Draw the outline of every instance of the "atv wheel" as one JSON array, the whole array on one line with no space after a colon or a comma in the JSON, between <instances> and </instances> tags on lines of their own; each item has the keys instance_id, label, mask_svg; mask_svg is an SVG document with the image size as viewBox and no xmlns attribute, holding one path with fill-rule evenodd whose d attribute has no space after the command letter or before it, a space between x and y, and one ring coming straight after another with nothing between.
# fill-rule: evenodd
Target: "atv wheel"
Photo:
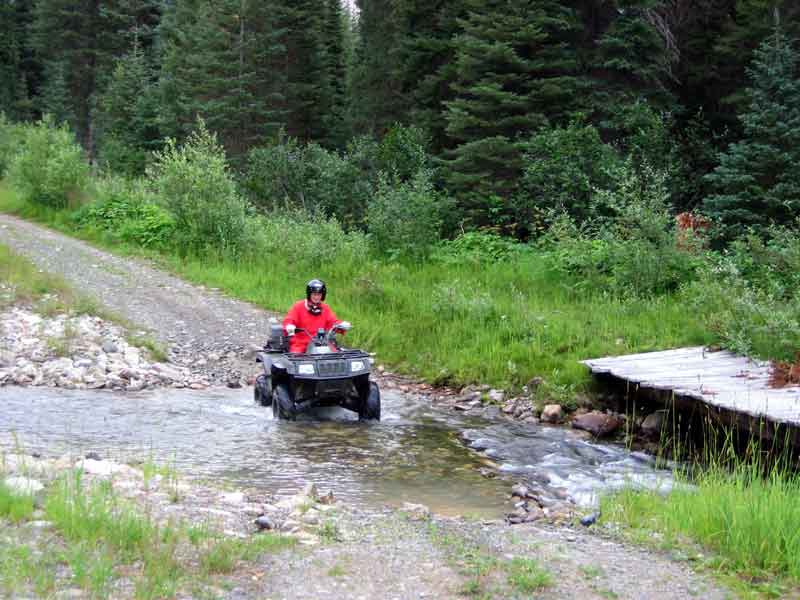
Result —
<instances>
[{"instance_id":1,"label":"atv wheel","mask_svg":"<svg viewBox=\"0 0 800 600\"><path fill-rule=\"evenodd\" d=\"M362 401L361 409L359 411L359 420L380 420L381 416L381 408L380 391L378 385L370 381L367 395Z\"/></svg>"},{"instance_id":2,"label":"atv wheel","mask_svg":"<svg viewBox=\"0 0 800 600\"><path fill-rule=\"evenodd\" d=\"M260 374L256 379L254 386L254 401L262 406L269 406L271 402L272 391L271 388L271 379L264 374Z\"/></svg>"},{"instance_id":3,"label":"atv wheel","mask_svg":"<svg viewBox=\"0 0 800 600\"><path fill-rule=\"evenodd\" d=\"M292 410L293 404L288 388L285 384L280 384L274 387L272 397L272 404L273 418L283 420L295 420L295 415Z\"/></svg>"}]
</instances>

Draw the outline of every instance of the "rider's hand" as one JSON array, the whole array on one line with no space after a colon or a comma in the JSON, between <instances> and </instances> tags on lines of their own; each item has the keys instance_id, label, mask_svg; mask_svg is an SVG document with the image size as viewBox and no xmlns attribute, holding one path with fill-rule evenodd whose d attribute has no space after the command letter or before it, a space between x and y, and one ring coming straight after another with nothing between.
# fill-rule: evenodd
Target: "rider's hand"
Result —
<instances>
[{"instance_id":1,"label":"rider's hand","mask_svg":"<svg viewBox=\"0 0 800 600\"><path fill-rule=\"evenodd\" d=\"M295 333L296 326L293 324L290 324L286 325L286 331L288 336L293 336Z\"/></svg>"}]
</instances>

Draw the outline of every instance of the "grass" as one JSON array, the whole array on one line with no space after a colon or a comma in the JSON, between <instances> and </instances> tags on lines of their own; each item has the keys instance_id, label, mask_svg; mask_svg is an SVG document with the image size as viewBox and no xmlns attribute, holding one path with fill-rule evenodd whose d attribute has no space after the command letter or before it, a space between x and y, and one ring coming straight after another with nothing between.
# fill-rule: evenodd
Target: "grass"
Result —
<instances>
[{"instance_id":1,"label":"grass","mask_svg":"<svg viewBox=\"0 0 800 600\"><path fill-rule=\"evenodd\" d=\"M796 525L800 519L800 476L777 464L767 471L759 459L749 460L741 459L731 469L715 463L698 475L691 485L676 486L668 496L662 496L653 492L625 489L602 500L603 520L622 524L626 535L636 541L671 549L698 543L705 551L701 554L690 550L687 555L729 579L734 578L747 590L771 595L800 587L800 530Z\"/></svg>"},{"instance_id":2,"label":"grass","mask_svg":"<svg viewBox=\"0 0 800 600\"><path fill-rule=\"evenodd\" d=\"M575 288L545 268L536 254L512 263L402 264L369 259L362 261L334 257L316 265L277 252L266 261L260 256L186 258L171 254L158 257L160 264L193 282L224 290L228 294L282 314L303 292L304 282L317 275L328 281L329 301L339 316L355 323L355 329L347 335L347 343L377 352L380 362L435 383L455 385L478 381L506 388L518 388L535 376L544 376L546 396L568 402L572 400L575 390L589 383L589 375L579 360L587 357L620 354L711 342L713 336L704 326L704 315L691 311L675 295L649 299L622 299ZM19 202L7 185L0 184L0 210L20 214L125 254L136 253L153 257L152 252L108 242L97 231L76 231L67 214L31 207Z\"/></svg>"},{"instance_id":3,"label":"grass","mask_svg":"<svg viewBox=\"0 0 800 600\"><path fill-rule=\"evenodd\" d=\"M451 561L467 579L460 591L464 595L472 597L512 597L508 595L520 593L529 598L531 593L548 588L554 584L554 577L534 559L525 557L515 557L510 560L497 558L483 549L477 544L457 534L447 532L432 522L427 528L434 542L444 550Z\"/></svg>"},{"instance_id":4,"label":"grass","mask_svg":"<svg viewBox=\"0 0 800 600\"><path fill-rule=\"evenodd\" d=\"M242 563L250 562L262 555L292 546L295 540L274 534L263 534L247 539L229 539L211 531L208 526L187 526L176 523L157 523L148 513L116 495L110 481L86 483L80 469L55 481L46 491L43 504L44 516L54 526L42 540L24 539L32 533L23 524L34 516L33 498L12 493L7 486L0 484L0 521L3 525L4 536L0 538L0 593L11 596L26 595L25 591L32 589L41 597L51 597L62 587L80 587L92 597L108 597L115 581L124 576L133 579L134 597L140 600L171 598L189 587L197 591L214 576L233 573ZM21 526L6 528L4 521Z\"/></svg>"},{"instance_id":5,"label":"grass","mask_svg":"<svg viewBox=\"0 0 800 600\"><path fill-rule=\"evenodd\" d=\"M0 519L7 519L14 523L24 521L29 519L34 510L34 499L31 495L25 494L19 494L10 489L0 478Z\"/></svg>"},{"instance_id":6,"label":"grass","mask_svg":"<svg viewBox=\"0 0 800 600\"><path fill-rule=\"evenodd\" d=\"M534 592L552 586L554 581L553 577L549 572L544 569L533 559L517 557L511 560L506 566L509 581L519 592Z\"/></svg>"}]
</instances>

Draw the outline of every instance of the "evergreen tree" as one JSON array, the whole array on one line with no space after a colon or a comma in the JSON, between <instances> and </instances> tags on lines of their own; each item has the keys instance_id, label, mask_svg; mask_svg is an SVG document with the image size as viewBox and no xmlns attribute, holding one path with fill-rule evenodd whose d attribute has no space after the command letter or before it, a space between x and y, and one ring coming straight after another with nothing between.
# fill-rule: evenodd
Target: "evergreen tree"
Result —
<instances>
[{"instance_id":1,"label":"evergreen tree","mask_svg":"<svg viewBox=\"0 0 800 600\"><path fill-rule=\"evenodd\" d=\"M50 61L45 70L45 82L42 89L39 104L42 113L50 115L56 124L66 123L74 129L76 125L76 118L74 112L74 106L65 74L66 68L62 61Z\"/></svg>"},{"instance_id":2,"label":"evergreen tree","mask_svg":"<svg viewBox=\"0 0 800 600\"><path fill-rule=\"evenodd\" d=\"M0 111L15 120L24 120L33 117L30 96L30 86L39 80L39 66L31 60L30 52L29 27L31 16L31 0L0 0Z\"/></svg>"},{"instance_id":3,"label":"evergreen tree","mask_svg":"<svg viewBox=\"0 0 800 600\"><path fill-rule=\"evenodd\" d=\"M68 111L72 116L71 122L83 147L91 154L95 145L95 124L93 120L93 108L97 97L110 77L116 60L130 48L130 28L136 21L136 15L128 14L141 8L148 14L154 9L153 0L110 0L101 3L97 0L38 0L34 6L31 39L32 47L44 65L45 79L43 87L47 93L43 93L44 101L52 104L55 92L62 86L61 81L48 81L47 76L63 77Z\"/></svg>"},{"instance_id":4,"label":"evergreen tree","mask_svg":"<svg viewBox=\"0 0 800 600\"><path fill-rule=\"evenodd\" d=\"M726 152L720 156L720 164L707 178L716 192L706 199L704 206L707 213L721 220L726 237L735 237L751 226L762 231L768 224L789 224L800 212L800 78L798 74L798 55L784 34L776 32L757 49L752 67L748 71L753 84L747 91L750 101L749 110L740 116L744 134L742 140L732 144Z\"/></svg>"},{"instance_id":5,"label":"evergreen tree","mask_svg":"<svg viewBox=\"0 0 800 600\"><path fill-rule=\"evenodd\" d=\"M396 14L393 0L355 0L359 10L357 31L358 35L354 58L351 95L349 108L350 116L355 131L383 135L402 113L402 98L399 92L400 85L396 78L395 50L398 38L396 27Z\"/></svg>"},{"instance_id":6,"label":"evergreen tree","mask_svg":"<svg viewBox=\"0 0 800 600\"><path fill-rule=\"evenodd\" d=\"M160 144L160 133L158 127L157 113L158 109L153 70L138 42L138 38L134 38L132 50L118 61L110 80L98 104L99 121L102 133L99 149L100 158L113 169L135 174L143 172L148 152L155 150Z\"/></svg>"},{"instance_id":7,"label":"evergreen tree","mask_svg":"<svg viewBox=\"0 0 800 600\"><path fill-rule=\"evenodd\" d=\"M456 71L458 78L454 86L457 96L446 104L447 133L455 145L449 161L449 185L457 193L467 219L477 224L497 223L498 217L491 212L507 213L506 201L513 193L521 171L522 138L551 121L565 121L577 105L579 85L577 55L569 49L568 42L576 33L578 25L573 12L555 1L519 2L504 0L471 0L469 16L461 21L464 32L457 39Z\"/></svg>"},{"instance_id":8,"label":"evergreen tree","mask_svg":"<svg viewBox=\"0 0 800 600\"><path fill-rule=\"evenodd\" d=\"M225 148L234 156L240 156L282 124L286 101L283 89L286 81L285 50L281 40L287 33L281 28L282 6L280 2L254 2L246 0L228 0L221 2L183 0L176 3L165 16L161 33L164 55L159 85L162 102L162 132L181 139L190 133L198 116L204 119L209 129L217 133Z\"/></svg>"},{"instance_id":9,"label":"evergreen tree","mask_svg":"<svg viewBox=\"0 0 800 600\"><path fill-rule=\"evenodd\" d=\"M14 107L17 102L21 56L21 47L22 41L17 21L14 3L7 0L1 0L0 5L0 112L16 119Z\"/></svg>"},{"instance_id":10,"label":"evergreen tree","mask_svg":"<svg viewBox=\"0 0 800 600\"><path fill-rule=\"evenodd\" d=\"M330 122L325 109L330 106L330 96L325 93L330 82L326 75L326 50L322 31L326 0L287 0L284 10L284 21L287 71L286 98L286 106L288 113L287 134L305 141L327 139L326 125Z\"/></svg>"},{"instance_id":11,"label":"evergreen tree","mask_svg":"<svg viewBox=\"0 0 800 600\"><path fill-rule=\"evenodd\" d=\"M324 124L325 138L320 140L322 144L332 148L345 146L347 128L345 121L345 90L346 82L344 40L344 30L347 25L340 0L325 0L325 10L322 28L322 39L324 46L325 63L324 68L325 87L323 96L324 104L321 108L324 112L325 116Z\"/></svg>"},{"instance_id":12,"label":"evergreen tree","mask_svg":"<svg viewBox=\"0 0 800 600\"><path fill-rule=\"evenodd\" d=\"M673 109L674 102L666 86L668 69L671 58L666 49L664 40L651 21L654 0L633 0L609 2L598 0L590 0L582 6L583 28L583 37L580 50L586 61L587 88L591 91L590 108L594 120L610 139L625 136L625 127L620 117L624 112L625 107L635 105L642 100L647 100L650 105L664 109Z\"/></svg>"},{"instance_id":13,"label":"evergreen tree","mask_svg":"<svg viewBox=\"0 0 800 600\"><path fill-rule=\"evenodd\" d=\"M446 124L443 114L446 102L453 100L456 93L452 85L457 79L455 58L456 52L456 36L462 32L458 21L466 16L466 9L462 0L397 0L394 4L397 16L398 42L393 52L396 59L396 74L403 113L396 116L398 120L409 122L427 131L430 135L432 152L439 154L448 146Z\"/></svg>"}]
</instances>

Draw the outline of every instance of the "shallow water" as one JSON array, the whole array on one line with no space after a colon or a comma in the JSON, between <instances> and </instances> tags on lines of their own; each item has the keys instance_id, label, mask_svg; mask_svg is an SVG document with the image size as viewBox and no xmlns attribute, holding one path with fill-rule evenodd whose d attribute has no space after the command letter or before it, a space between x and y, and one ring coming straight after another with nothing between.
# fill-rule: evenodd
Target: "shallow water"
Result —
<instances>
[{"instance_id":1,"label":"shallow water","mask_svg":"<svg viewBox=\"0 0 800 600\"><path fill-rule=\"evenodd\" d=\"M295 493L304 482L313 481L323 493L331 488L337 498L369 507L400 504L405 501L423 503L439 514L468 514L492 518L508 512L509 483L525 480L545 497L568 498L584 506L592 506L599 491L632 483L667 488L672 484L668 471L654 471L651 459L615 445L589 443L568 429L516 423L436 409L420 398L386 390L382 398L383 421L359 424L352 412L332 408L312 418L290 422L272 420L271 411L252 403L252 389L196 391L168 389L132 395L107 392L8 387L0 389L0 448L10 451L16 446L48 456L95 451L105 458L124 461L153 460L162 464L171 464L189 476L215 480L283 495Z\"/></svg>"}]
</instances>

